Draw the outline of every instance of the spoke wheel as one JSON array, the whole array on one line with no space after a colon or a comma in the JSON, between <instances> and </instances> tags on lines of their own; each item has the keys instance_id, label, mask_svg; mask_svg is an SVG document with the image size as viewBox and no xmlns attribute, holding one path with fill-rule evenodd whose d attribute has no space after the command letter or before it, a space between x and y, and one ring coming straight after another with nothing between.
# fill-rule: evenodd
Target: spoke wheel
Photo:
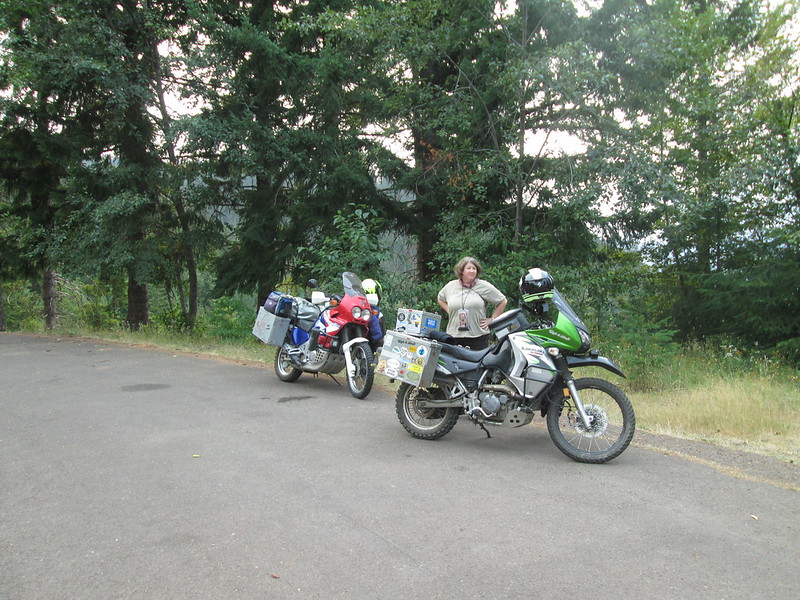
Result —
<instances>
[{"instance_id":1,"label":"spoke wheel","mask_svg":"<svg viewBox=\"0 0 800 600\"><path fill-rule=\"evenodd\" d=\"M460 410L454 407L419 407L418 402L426 400L445 400L444 391L438 388L418 388L404 382L399 388L396 397L396 413L403 427L416 438L432 440L437 439L447 434L455 425L459 418Z\"/></svg>"},{"instance_id":2,"label":"spoke wheel","mask_svg":"<svg viewBox=\"0 0 800 600\"><path fill-rule=\"evenodd\" d=\"M635 429L635 416L633 406L623 391L609 382L596 378L582 378L575 382L586 412L593 421L588 428L584 425L572 399L568 397L550 405L547 414L547 425L552 441L564 454L579 462L596 464L608 462L621 454L629 445L633 437Z\"/></svg>"},{"instance_id":3,"label":"spoke wheel","mask_svg":"<svg viewBox=\"0 0 800 600\"><path fill-rule=\"evenodd\" d=\"M297 380L303 372L296 367L282 346L279 346L276 351L274 364L276 374L281 381L288 382L293 382Z\"/></svg>"},{"instance_id":4,"label":"spoke wheel","mask_svg":"<svg viewBox=\"0 0 800 600\"><path fill-rule=\"evenodd\" d=\"M352 346L351 351L355 373L351 376L349 372L347 377L348 387L351 393L355 398L362 399L366 397L370 392L372 387L374 378L373 361L373 354L367 342L360 342Z\"/></svg>"}]
</instances>

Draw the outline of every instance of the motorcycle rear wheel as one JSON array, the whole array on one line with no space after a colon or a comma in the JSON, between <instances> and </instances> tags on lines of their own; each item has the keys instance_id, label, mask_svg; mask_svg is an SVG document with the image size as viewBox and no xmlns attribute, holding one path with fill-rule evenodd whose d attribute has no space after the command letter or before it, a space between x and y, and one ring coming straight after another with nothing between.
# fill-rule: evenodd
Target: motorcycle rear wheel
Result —
<instances>
[{"instance_id":1,"label":"motorcycle rear wheel","mask_svg":"<svg viewBox=\"0 0 800 600\"><path fill-rule=\"evenodd\" d=\"M591 427L587 429L583 424L571 398L565 398L557 404L551 404L547 413L547 425L550 436L557 448L569 457L578 462L596 464L606 463L620 455L629 445L633 437L635 429L635 416L633 406L623 391L611 383L600 378L584 378L574 381L587 414L595 418Z\"/></svg>"},{"instance_id":2,"label":"motorcycle rear wheel","mask_svg":"<svg viewBox=\"0 0 800 600\"><path fill-rule=\"evenodd\" d=\"M288 382L293 382L297 380L303 372L295 366L291 359L282 346L276 349L274 365L276 374L281 381Z\"/></svg>"},{"instance_id":3,"label":"motorcycle rear wheel","mask_svg":"<svg viewBox=\"0 0 800 600\"><path fill-rule=\"evenodd\" d=\"M406 383L402 383L397 391L396 400L396 413L403 427L413 436L419 439L435 440L444 436L454 427L461 413L460 409L453 407L418 407L418 402L424 400L446 399L444 393L440 388L418 388Z\"/></svg>"},{"instance_id":4,"label":"motorcycle rear wheel","mask_svg":"<svg viewBox=\"0 0 800 600\"><path fill-rule=\"evenodd\" d=\"M370 392L374 381L373 358L373 354L367 342L359 342L352 346L351 351L354 367L355 365L355 374L351 377L348 371L347 381L350 392L356 399L364 399Z\"/></svg>"}]
</instances>

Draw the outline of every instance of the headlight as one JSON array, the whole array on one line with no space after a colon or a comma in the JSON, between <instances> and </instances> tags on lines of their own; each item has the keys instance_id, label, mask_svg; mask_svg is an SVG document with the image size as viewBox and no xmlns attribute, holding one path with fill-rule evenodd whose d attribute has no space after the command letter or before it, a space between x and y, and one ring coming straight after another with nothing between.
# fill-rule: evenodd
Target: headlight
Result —
<instances>
[{"instance_id":1,"label":"headlight","mask_svg":"<svg viewBox=\"0 0 800 600\"><path fill-rule=\"evenodd\" d=\"M362 313L362 309L358 306L354 306L352 309L352 314L354 319L360 319Z\"/></svg>"},{"instance_id":2,"label":"headlight","mask_svg":"<svg viewBox=\"0 0 800 600\"><path fill-rule=\"evenodd\" d=\"M579 334L582 342L583 351L587 351L591 346L591 339L589 335L584 330L579 330Z\"/></svg>"}]
</instances>

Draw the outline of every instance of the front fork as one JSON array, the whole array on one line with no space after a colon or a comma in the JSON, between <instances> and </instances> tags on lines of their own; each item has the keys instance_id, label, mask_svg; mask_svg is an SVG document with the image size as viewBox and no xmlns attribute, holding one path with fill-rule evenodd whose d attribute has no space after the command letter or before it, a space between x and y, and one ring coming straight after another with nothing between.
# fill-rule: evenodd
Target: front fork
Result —
<instances>
[{"instance_id":1,"label":"front fork","mask_svg":"<svg viewBox=\"0 0 800 600\"><path fill-rule=\"evenodd\" d=\"M567 364L566 357L559 352L554 347L548 350L555 365L559 371L568 391L574 402L577 411L584 426L587 430L591 428L594 418L587 413L586 411L575 384L575 380Z\"/></svg>"}]
</instances>

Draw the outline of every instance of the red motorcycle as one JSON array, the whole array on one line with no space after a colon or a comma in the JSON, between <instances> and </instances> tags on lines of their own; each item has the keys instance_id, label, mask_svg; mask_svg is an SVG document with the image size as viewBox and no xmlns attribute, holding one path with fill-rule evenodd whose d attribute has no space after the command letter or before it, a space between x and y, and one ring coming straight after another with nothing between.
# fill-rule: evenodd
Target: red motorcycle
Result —
<instances>
[{"instance_id":1,"label":"red motorcycle","mask_svg":"<svg viewBox=\"0 0 800 600\"><path fill-rule=\"evenodd\" d=\"M332 375L346 370L348 388L354 397L363 399L370 393L374 378L373 355L369 341L369 323L372 316L371 300L364 291L359 277L346 271L342 276L345 296L335 295L327 296L321 291L312 291L311 300L295 297L285 297L291 300L283 303L279 297L274 308L288 317L289 325L283 342L278 348L275 358L275 371L281 381L294 382L304 373L324 373ZM315 288L316 282L311 280L310 285Z\"/></svg>"}]
</instances>

